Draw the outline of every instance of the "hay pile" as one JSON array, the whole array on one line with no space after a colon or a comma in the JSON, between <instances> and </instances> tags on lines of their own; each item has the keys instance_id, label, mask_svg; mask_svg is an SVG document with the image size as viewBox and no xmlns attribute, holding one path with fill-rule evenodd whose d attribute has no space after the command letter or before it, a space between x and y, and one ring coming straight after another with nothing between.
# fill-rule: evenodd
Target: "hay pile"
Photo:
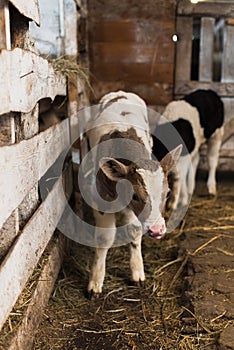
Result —
<instances>
[{"instance_id":1,"label":"hay pile","mask_svg":"<svg viewBox=\"0 0 234 350\"><path fill-rule=\"evenodd\" d=\"M55 71L55 72L59 72L61 73L68 78L69 78L70 82L76 83L78 78L84 81L89 89L93 91L89 81L89 72L88 68L82 66L81 64L77 63L77 57L75 56L68 56L64 55L66 56L62 56L55 58L53 58L47 57L48 60L52 65Z\"/></svg>"}]
</instances>

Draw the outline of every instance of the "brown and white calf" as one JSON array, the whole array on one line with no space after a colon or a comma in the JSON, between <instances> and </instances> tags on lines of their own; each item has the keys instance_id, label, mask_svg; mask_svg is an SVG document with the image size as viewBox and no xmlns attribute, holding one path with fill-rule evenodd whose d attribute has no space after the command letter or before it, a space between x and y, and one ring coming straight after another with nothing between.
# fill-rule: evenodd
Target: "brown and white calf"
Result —
<instances>
[{"instance_id":1,"label":"brown and white calf","mask_svg":"<svg viewBox=\"0 0 234 350\"><path fill-rule=\"evenodd\" d=\"M135 94L120 91L107 94L100 100L100 110L89 124L87 135L91 149L95 150L94 154L96 171L97 175L93 182L94 215L96 223L95 232L96 250L88 287L91 299L95 299L101 294L105 275L106 256L109 248L115 244L116 235L119 227L127 227L128 234L125 243L130 243L130 265L132 281L139 285L143 283L145 278L141 247L142 234L146 233L157 239L163 237L166 231L165 221L162 215L168 190L167 179L167 174L178 158L181 151L181 145L166 155L160 162L151 159L152 149L152 141L148 122L147 109L144 101Z\"/></svg>"},{"instance_id":2,"label":"brown and white calf","mask_svg":"<svg viewBox=\"0 0 234 350\"><path fill-rule=\"evenodd\" d=\"M177 144L183 144L181 156L176 165L177 172L174 172L174 190L171 194L170 208L175 209L181 206L187 206L194 191L195 183L195 177L199 160L199 151L200 147L203 143L207 143L207 158L209 171L207 185L209 194L216 195L216 171L223 134L224 109L222 100L213 90L197 90L187 95L181 100L171 102L167 105L163 114L164 119L155 129L153 140L153 153L158 160L164 157L170 149L176 147Z\"/></svg>"}]
</instances>

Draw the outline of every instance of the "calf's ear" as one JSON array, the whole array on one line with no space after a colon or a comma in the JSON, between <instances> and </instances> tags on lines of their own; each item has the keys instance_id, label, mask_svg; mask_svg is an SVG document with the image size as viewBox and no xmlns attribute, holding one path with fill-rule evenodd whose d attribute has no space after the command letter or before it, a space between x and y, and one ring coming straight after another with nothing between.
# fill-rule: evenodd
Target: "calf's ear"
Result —
<instances>
[{"instance_id":1,"label":"calf's ear","mask_svg":"<svg viewBox=\"0 0 234 350\"><path fill-rule=\"evenodd\" d=\"M117 181L126 177L128 171L128 167L122 163L117 160L113 158L107 157L102 157L99 162L99 166L100 168L107 177L108 178L113 181Z\"/></svg>"},{"instance_id":2,"label":"calf's ear","mask_svg":"<svg viewBox=\"0 0 234 350\"><path fill-rule=\"evenodd\" d=\"M181 144L175 148L168 153L167 154L160 162L160 164L165 172L168 173L176 164L181 154L183 145Z\"/></svg>"}]
</instances>

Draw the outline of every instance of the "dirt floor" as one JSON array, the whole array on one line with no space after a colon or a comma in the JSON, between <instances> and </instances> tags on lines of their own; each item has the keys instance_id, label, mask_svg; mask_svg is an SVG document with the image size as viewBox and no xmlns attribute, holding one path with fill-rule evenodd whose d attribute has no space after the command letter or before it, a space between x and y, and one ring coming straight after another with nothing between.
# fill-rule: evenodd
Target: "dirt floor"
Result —
<instances>
[{"instance_id":1,"label":"dirt floor","mask_svg":"<svg viewBox=\"0 0 234 350\"><path fill-rule=\"evenodd\" d=\"M200 349L217 350L227 350L234 349L234 257L234 177L221 174L218 179L218 198L208 198L206 194L204 176L201 174L190 208L180 227L159 242L146 237L143 240L143 253L147 280L144 288L133 287L129 281L129 252L127 246L111 249L108 256L106 277L103 296L99 300L89 301L85 294L93 252L90 248L73 243L71 255L67 256L35 340L34 350L62 349L67 350L109 350L114 349L125 350L173 350L177 349L186 350Z\"/></svg>"}]
</instances>

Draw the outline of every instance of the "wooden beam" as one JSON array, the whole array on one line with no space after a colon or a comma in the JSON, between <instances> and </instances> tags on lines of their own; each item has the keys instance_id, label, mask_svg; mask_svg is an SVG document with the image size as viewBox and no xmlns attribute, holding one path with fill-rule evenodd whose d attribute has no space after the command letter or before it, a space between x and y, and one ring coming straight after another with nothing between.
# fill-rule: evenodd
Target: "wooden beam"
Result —
<instances>
[{"instance_id":1,"label":"wooden beam","mask_svg":"<svg viewBox=\"0 0 234 350\"><path fill-rule=\"evenodd\" d=\"M38 133L39 131L39 123L38 119L39 113L39 104L36 104L32 111L28 113L21 113L21 123L20 127L21 139L28 139L32 137Z\"/></svg>"},{"instance_id":2,"label":"wooden beam","mask_svg":"<svg viewBox=\"0 0 234 350\"><path fill-rule=\"evenodd\" d=\"M189 81L178 80L176 83L175 90L175 94L179 96L183 96L197 89L211 89L217 92L217 94L221 97L234 97L234 82L232 83L212 82L205 82L193 81L187 80Z\"/></svg>"},{"instance_id":3,"label":"wooden beam","mask_svg":"<svg viewBox=\"0 0 234 350\"><path fill-rule=\"evenodd\" d=\"M36 184L30 191L24 199L17 209L15 209L8 219L4 222L3 226L0 230L0 259L4 256L17 236L20 230L24 227L26 223L38 207L39 203L39 196L38 185Z\"/></svg>"},{"instance_id":4,"label":"wooden beam","mask_svg":"<svg viewBox=\"0 0 234 350\"><path fill-rule=\"evenodd\" d=\"M193 26L192 25L192 18L187 17L183 18L178 17L177 20L176 28L176 32L178 36L178 41L176 45L176 70L175 77L176 81L181 80L190 80L191 68L192 43Z\"/></svg>"},{"instance_id":5,"label":"wooden beam","mask_svg":"<svg viewBox=\"0 0 234 350\"><path fill-rule=\"evenodd\" d=\"M233 158L234 160L234 150L227 149L225 148L221 148L219 153L219 157L222 158ZM204 143L201 147L200 151L200 155L204 157L207 155L207 145L205 144ZM225 143L224 138L222 144L224 144Z\"/></svg>"},{"instance_id":6,"label":"wooden beam","mask_svg":"<svg viewBox=\"0 0 234 350\"><path fill-rule=\"evenodd\" d=\"M64 44L65 55L76 61L78 60L77 54L78 52L78 40L77 36L78 30L78 17L77 6L74 0L64 0L64 33L65 37ZM70 118L71 135L71 139L75 141L79 138L79 130L78 126L79 122L79 116L78 112L79 108L78 101L78 80L81 80L75 76L68 79L68 86L67 90L68 94L68 113L71 119Z\"/></svg>"},{"instance_id":7,"label":"wooden beam","mask_svg":"<svg viewBox=\"0 0 234 350\"><path fill-rule=\"evenodd\" d=\"M29 23L28 19L21 14L14 6L10 6L10 21L11 29L10 27L11 39L11 45L12 49L17 47L23 49L31 51L35 51L35 48L33 47L32 40L30 37L29 30Z\"/></svg>"},{"instance_id":8,"label":"wooden beam","mask_svg":"<svg viewBox=\"0 0 234 350\"><path fill-rule=\"evenodd\" d=\"M66 78L57 72L54 72L52 65L45 59L31 52L17 48L12 51L3 50L0 54L0 115L11 111L29 113L40 99L47 97L53 99L57 95L66 95Z\"/></svg>"},{"instance_id":9,"label":"wooden beam","mask_svg":"<svg viewBox=\"0 0 234 350\"><path fill-rule=\"evenodd\" d=\"M9 50L11 49L10 27L9 9L9 5L7 0L4 0L0 1L0 50L6 49Z\"/></svg>"},{"instance_id":10,"label":"wooden beam","mask_svg":"<svg viewBox=\"0 0 234 350\"><path fill-rule=\"evenodd\" d=\"M234 161L234 150L226 149L221 149L220 152L220 158L232 158Z\"/></svg>"},{"instance_id":11,"label":"wooden beam","mask_svg":"<svg viewBox=\"0 0 234 350\"><path fill-rule=\"evenodd\" d=\"M214 31L215 19L213 18L203 17L201 20L201 25L200 44L199 65L199 81L203 81L210 82L212 81L213 69L213 59L214 37Z\"/></svg>"},{"instance_id":12,"label":"wooden beam","mask_svg":"<svg viewBox=\"0 0 234 350\"><path fill-rule=\"evenodd\" d=\"M67 118L64 121L51 127L45 131L28 140L25 140L17 144L0 148L0 186L1 200L4 204L1 209L0 214L0 226L1 228L4 222L15 208L19 205L28 193L45 173L48 169L65 149L69 147L70 143L69 122Z\"/></svg>"},{"instance_id":13,"label":"wooden beam","mask_svg":"<svg viewBox=\"0 0 234 350\"><path fill-rule=\"evenodd\" d=\"M224 82L234 82L234 64L233 60L234 52L234 44L233 46L234 38L234 26L226 25L224 29L224 44L223 57L222 66L221 81Z\"/></svg>"},{"instance_id":14,"label":"wooden beam","mask_svg":"<svg viewBox=\"0 0 234 350\"><path fill-rule=\"evenodd\" d=\"M187 16L192 16L196 15L198 16L219 17L234 17L234 9L233 4L230 3L230 1L222 2L215 2L201 1L196 4L192 4L190 1L186 0L181 0L178 2L177 11L178 15Z\"/></svg>"},{"instance_id":15,"label":"wooden beam","mask_svg":"<svg viewBox=\"0 0 234 350\"><path fill-rule=\"evenodd\" d=\"M8 114L1 115L0 118L0 131L1 129L0 136L0 146L3 146L15 143L15 121L14 114L12 113L6 113Z\"/></svg>"},{"instance_id":16,"label":"wooden beam","mask_svg":"<svg viewBox=\"0 0 234 350\"><path fill-rule=\"evenodd\" d=\"M19 226L20 230L24 227L29 219L35 211L40 203L39 201L39 197L38 184L36 184L30 191L26 196L18 208L19 222Z\"/></svg>"},{"instance_id":17,"label":"wooden beam","mask_svg":"<svg viewBox=\"0 0 234 350\"><path fill-rule=\"evenodd\" d=\"M64 2L64 35L65 39L64 44L64 51L65 55L76 57L78 52L77 27L78 15L77 8L76 4L74 0L63 0Z\"/></svg>"},{"instance_id":18,"label":"wooden beam","mask_svg":"<svg viewBox=\"0 0 234 350\"><path fill-rule=\"evenodd\" d=\"M11 246L17 235L19 231L19 220L18 209L17 209L12 212L12 213L4 223L0 230L0 257L1 261L2 259Z\"/></svg>"},{"instance_id":19,"label":"wooden beam","mask_svg":"<svg viewBox=\"0 0 234 350\"><path fill-rule=\"evenodd\" d=\"M29 221L16 241L14 245L0 267L0 293L1 297L0 302L0 329L1 329L8 316L22 291L28 279L32 273L47 245L65 208L67 201L63 193L62 180L61 176L57 181L52 191L48 195L45 201L40 206Z\"/></svg>"},{"instance_id":20,"label":"wooden beam","mask_svg":"<svg viewBox=\"0 0 234 350\"><path fill-rule=\"evenodd\" d=\"M224 134L222 142L223 144L229 140L230 138L234 136L234 118L231 119L224 124Z\"/></svg>"}]
</instances>

